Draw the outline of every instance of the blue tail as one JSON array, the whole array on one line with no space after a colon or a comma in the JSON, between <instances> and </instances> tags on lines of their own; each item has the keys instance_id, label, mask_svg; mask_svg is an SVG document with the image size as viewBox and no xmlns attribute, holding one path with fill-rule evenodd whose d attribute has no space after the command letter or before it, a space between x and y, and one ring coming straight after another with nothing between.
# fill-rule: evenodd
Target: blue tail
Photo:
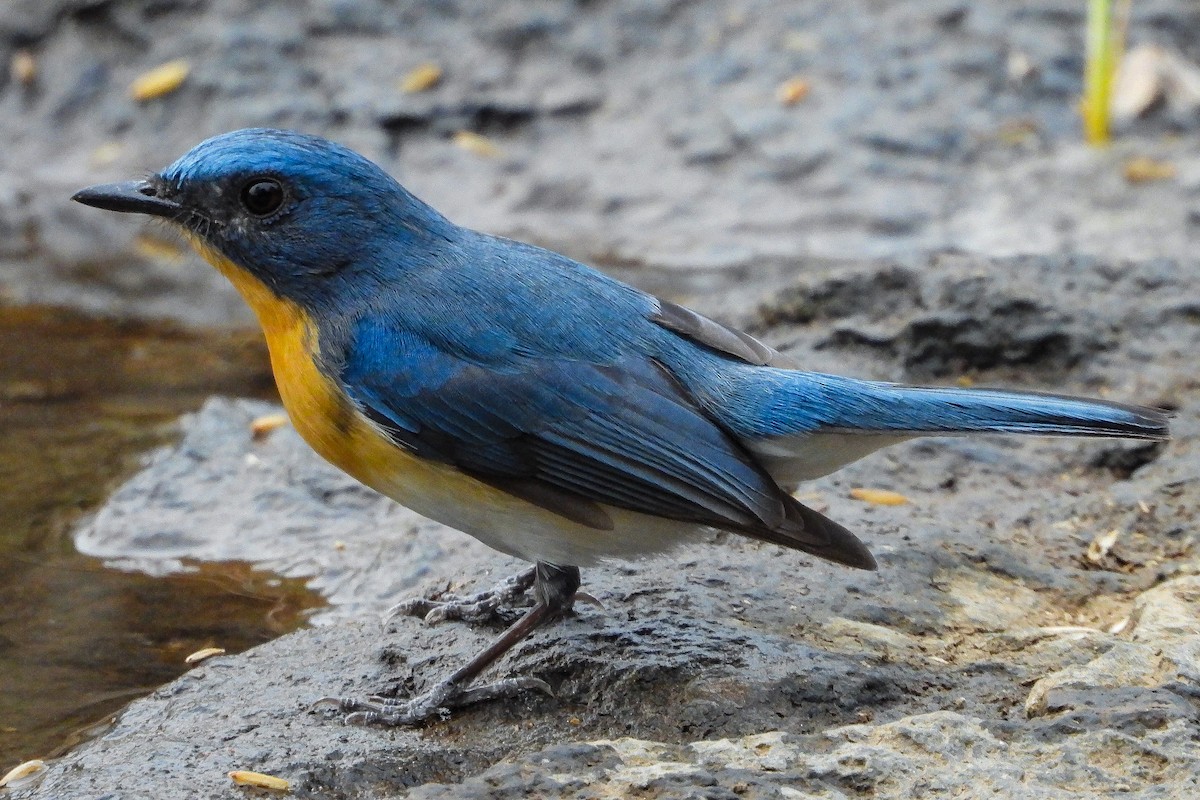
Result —
<instances>
[{"instance_id":1,"label":"blue tail","mask_svg":"<svg viewBox=\"0 0 1200 800\"><path fill-rule=\"evenodd\" d=\"M831 432L895 434L905 438L911 436L987 432L1164 440L1169 438L1169 414L1157 409L1097 400L1031 392L913 386L857 380L831 375L759 367L756 371L740 371L721 393L723 402L713 411L739 435L754 438Z\"/></svg>"},{"instance_id":2,"label":"blue tail","mask_svg":"<svg viewBox=\"0 0 1200 800\"><path fill-rule=\"evenodd\" d=\"M875 384L872 391L888 410L883 429L927 434L985 432L1164 440L1169 438L1169 415L1158 409L1061 395L984 389L966 389Z\"/></svg>"},{"instance_id":3,"label":"blue tail","mask_svg":"<svg viewBox=\"0 0 1200 800\"><path fill-rule=\"evenodd\" d=\"M1024 433L1073 437L1112 437L1128 439L1170 439L1169 415L1157 409L1078 397L986 389L949 389L945 387L873 383L810 373L803 379L800 396L810 399L818 398L817 409L823 409L816 430L926 434L977 433Z\"/></svg>"}]
</instances>

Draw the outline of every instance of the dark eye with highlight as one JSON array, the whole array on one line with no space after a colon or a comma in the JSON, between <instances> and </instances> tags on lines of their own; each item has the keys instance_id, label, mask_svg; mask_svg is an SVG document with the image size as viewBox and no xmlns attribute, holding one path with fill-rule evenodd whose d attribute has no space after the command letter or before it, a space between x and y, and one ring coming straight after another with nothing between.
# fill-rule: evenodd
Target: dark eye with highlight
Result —
<instances>
[{"instance_id":1,"label":"dark eye with highlight","mask_svg":"<svg viewBox=\"0 0 1200 800\"><path fill-rule=\"evenodd\" d=\"M249 181L243 188L240 195L241 202L245 209L255 216L266 216L277 211L282 204L284 197L284 190L279 181L271 178L256 178Z\"/></svg>"}]
</instances>

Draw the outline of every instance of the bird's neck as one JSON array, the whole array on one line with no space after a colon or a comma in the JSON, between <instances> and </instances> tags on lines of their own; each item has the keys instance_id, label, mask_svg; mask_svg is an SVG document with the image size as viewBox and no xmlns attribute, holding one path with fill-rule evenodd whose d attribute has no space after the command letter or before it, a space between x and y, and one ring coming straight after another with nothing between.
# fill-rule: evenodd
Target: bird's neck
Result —
<instances>
[{"instance_id":1,"label":"bird's neck","mask_svg":"<svg viewBox=\"0 0 1200 800\"><path fill-rule=\"evenodd\" d=\"M290 334L309 317L294 301L282 297L247 270L238 265L197 237L189 234L189 242L198 253L232 283L255 314L270 344L272 338Z\"/></svg>"},{"instance_id":2,"label":"bird's neck","mask_svg":"<svg viewBox=\"0 0 1200 800\"><path fill-rule=\"evenodd\" d=\"M255 313L265 336L273 372L281 399L298 431L317 452L352 473L356 474L333 431L347 428L355 414L353 408L322 368L320 336L316 319L297 302L280 296L253 275L195 237L190 237L196 250L232 283ZM329 419L337 422L333 427L325 424Z\"/></svg>"}]
</instances>

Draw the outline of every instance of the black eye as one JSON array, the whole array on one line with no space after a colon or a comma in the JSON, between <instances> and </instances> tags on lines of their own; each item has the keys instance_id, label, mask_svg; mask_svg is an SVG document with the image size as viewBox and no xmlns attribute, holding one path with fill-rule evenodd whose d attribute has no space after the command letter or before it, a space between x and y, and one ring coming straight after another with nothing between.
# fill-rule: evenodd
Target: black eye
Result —
<instances>
[{"instance_id":1,"label":"black eye","mask_svg":"<svg viewBox=\"0 0 1200 800\"><path fill-rule=\"evenodd\" d=\"M240 199L243 206L252 214L258 216L266 216L278 210L284 200L284 191L282 186L277 180L268 178L256 178L248 182L241 191Z\"/></svg>"}]
</instances>

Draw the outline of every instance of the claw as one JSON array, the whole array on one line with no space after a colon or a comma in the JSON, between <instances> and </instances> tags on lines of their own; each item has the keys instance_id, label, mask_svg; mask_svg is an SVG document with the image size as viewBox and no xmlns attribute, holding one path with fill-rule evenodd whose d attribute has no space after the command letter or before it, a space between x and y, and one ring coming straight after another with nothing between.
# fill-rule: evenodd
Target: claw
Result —
<instances>
[{"instance_id":1,"label":"claw","mask_svg":"<svg viewBox=\"0 0 1200 800\"><path fill-rule=\"evenodd\" d=\"M309 710L315 710L319 708L327 708L331 707L342 711L346 710L343 706L345 700L341 698L329 696L324 696L312 702L309 706Z\"/></svg>"},{"instance_id":2,"label":"claw","mask_svg":"<svg viewBox=\"0 0 1200 800\"><path fill-rule=\"evenodd\" d=\"M398 616L416 616L423 617L438 605L437 601L424 598L411 598L400 602L388 609L382 617L382 625L386 626Z\"/></svg>"},{"instance_id":3,"label":"claw","mask_svg":"<svg viewBox=\"0 0 1200 800\"><path fill-rule=\"evenodd\" d=\"M510 622L514 617L511 607L533 584L533 570L530 569L501 581L490 589L467 595L439 593L437 599L425 598L413 598L400 602L387 611L382 618L385 626L398 616L414 616L422 618L428 625L449 621L460 621L475 623Z\"/></svg>"},{"instance_id":4,"label":"claw","mask_svg":"<svg viewBox=\"0 0 1200 800\"><path fill-rule=\"evenodd\" d=\"M333 705L347 714L345 721L350 724L417 725L436 717L445 719L453 711L480 702L512 697L535 690L554 698L553 689L543 680L529 676L502 680L479 687L468 688L482 672L542 624L560 617L574 598L603 607L593 596L577 591L580 584L578 567L564 567L538 562L535 566L498 584L489 591L446 602L419 599L402 602L388 611L386 621L400 614L421 613L430 623L450 618L471 621L491 620L501 615L501 606L534 587L537 601L498 638L444 680L422 695L405 700L372 696L366 700L350 698L321 698L313 706Z\"/></svg>"},{"instance_id":5,"label":"claw","mask_svg":"<svg viewBox=\"0 0 1200 800\"><path fill-rule=\"evenodd\" d=\"M608 611L602 601L589 593L582 591L576 591L572 598L572 602L582 602L595 607L604 612Z\"/></svg>"},{"instance_id":6,"label":"claw","mask_svg":"<svg viewBox=\"0 0 1200 800\"><path fill-rule=\"evenodd\" d=\"M463 688L449 681L444 681L422 695L406 700L373 696L365 701L352 698L322 698L313 704L335 705L341 710L349 712L344 720L346 724L359 725L380 724L388 726L407 726L420 724L435 718L447 718L451 711L488 701L513 698L527 691L538 691L554 698L553 689L542 679L531 677L519 677L472 688Z\"/></svg>"}]
</instances>

